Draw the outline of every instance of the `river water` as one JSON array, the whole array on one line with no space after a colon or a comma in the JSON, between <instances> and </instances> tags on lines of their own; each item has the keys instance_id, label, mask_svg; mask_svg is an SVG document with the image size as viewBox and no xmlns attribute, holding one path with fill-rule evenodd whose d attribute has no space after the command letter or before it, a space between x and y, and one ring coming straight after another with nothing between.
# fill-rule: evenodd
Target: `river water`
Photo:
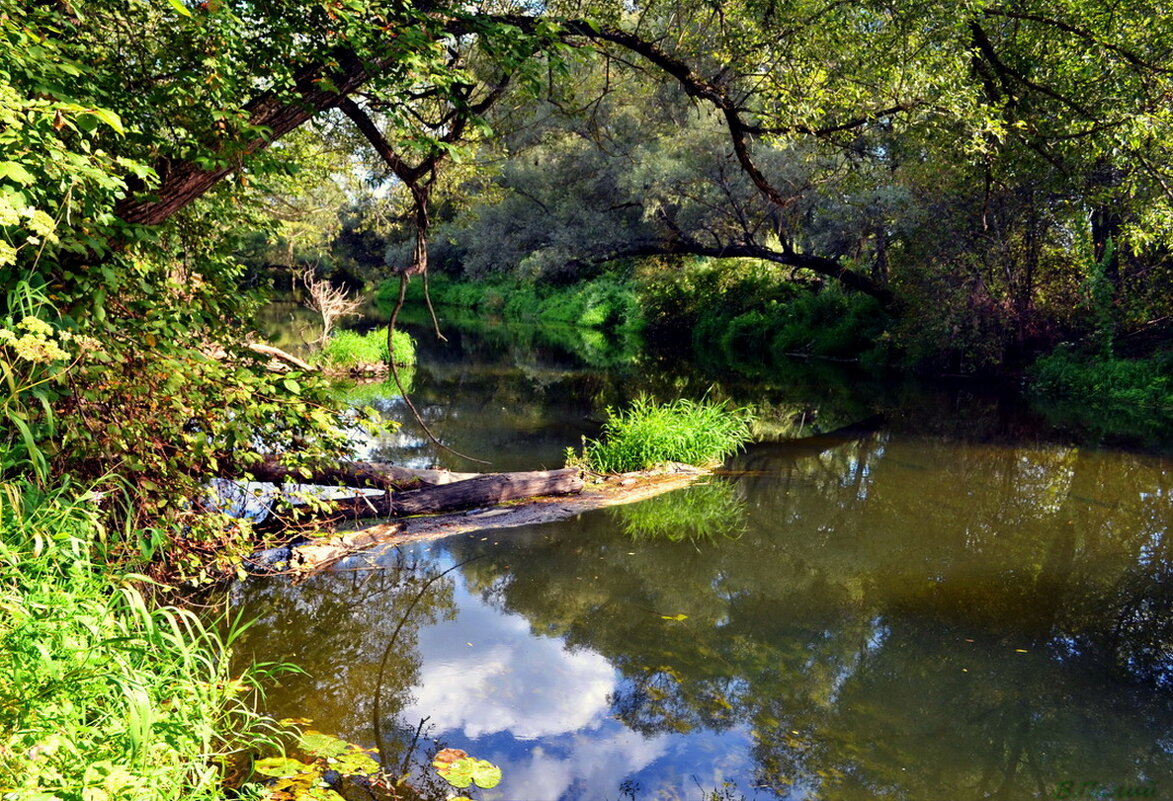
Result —
<instances>
[{"instance_id":1,"label":"river water","mask_svg":"<svg viewBox=\"0 0 1173 801\"><path fill-rule=\"evenodd\" d=\"M476 798L527 801L566 799L967 799L1173 797L1173 465L1167 456L1077 443L1006 400L955 387L891 386L825 368L759 370L750 378L641 355L610 358L543 344L533 333L500 327L436 343L423 334L412 394L441 440L502 470L560 467L565 449L596 433L605 409L645 392L661 398L709 395L756 403L764 417L760 440L730 460L722 473L686 491L553 524L469 535L388 551L294 585L283 579L251 580L233 590L235 607L258 620L239 643L242 657L296 663L304 669L268 691L267 709L277 717L311 718L315 728L379 750L388 768L424 764L439 742L500 764L505 780ZM410 422L396 436L370 443L368 455L407 464L479 468L429 445ZM400 401L386 391L366 389L362 396L392 418L407 420Z\"/></svg>"}]
</instances>

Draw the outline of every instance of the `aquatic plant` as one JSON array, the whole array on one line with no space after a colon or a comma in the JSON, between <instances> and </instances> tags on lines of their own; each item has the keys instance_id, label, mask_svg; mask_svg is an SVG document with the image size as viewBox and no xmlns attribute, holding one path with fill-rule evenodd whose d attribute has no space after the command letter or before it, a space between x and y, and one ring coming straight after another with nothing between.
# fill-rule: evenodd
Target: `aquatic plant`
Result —
<instances>
[{"instance_id":1,"label":"aquatic plant","mask_svg":"<svg viewBox=\"0 0 1173 801\"><path fill-rule=\"evenodd\" d=\"M677 462L701 466L720 462L752 439L753 410L749 407L731 407L724 401L678 399L667 404L658 404L646 397L639 397L626 410L616 411L609 406L601 440L584 440L582 455L576 455L572 448L567 451L568 464L580 464L601 473L617 473L649 469L665 462Z\"/></svg>"}]
</instances>

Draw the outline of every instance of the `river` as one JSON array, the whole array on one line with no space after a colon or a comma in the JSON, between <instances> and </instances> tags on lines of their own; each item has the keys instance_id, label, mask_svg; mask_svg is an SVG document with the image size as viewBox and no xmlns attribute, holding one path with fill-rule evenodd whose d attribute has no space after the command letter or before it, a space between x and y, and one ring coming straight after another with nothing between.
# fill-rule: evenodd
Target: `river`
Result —
<instances>
[{"instance_id":1,"label":"river","mask_svg":"<svg viewBox=\"0 0 1173 801\"><path fill-rule=\"evenodd\" d=\"M253 579L233 589L232 605L257 622L238 643L242 658L300 664L266 695L273 715L311 719L315 728L379 750L387 766L422 765L439 742L500 764L505 780L476 798L522 801L585 799L906 799L910 801L1173 796L1173 465L1167 455L1080 442L1007 399L956 386L893 385L826 367L724 372L640 354L612 358L544 342L529 331L494 326L477 333L449 331L446 345L423 333L412 395L443 442L505 470L561 467L565 449L596 433L605 410L644 392L662 398L705 395L755 403L764 415L761 437L710 479L688 490L547 525L468 535L396 549L294 585L283 579ZM370 443L367 455L418 466L478 467L434 447L407 421L398 435ZM368 389L363 396L389 417L408 421L399 398Z\"/></svg>"}]
</instances>

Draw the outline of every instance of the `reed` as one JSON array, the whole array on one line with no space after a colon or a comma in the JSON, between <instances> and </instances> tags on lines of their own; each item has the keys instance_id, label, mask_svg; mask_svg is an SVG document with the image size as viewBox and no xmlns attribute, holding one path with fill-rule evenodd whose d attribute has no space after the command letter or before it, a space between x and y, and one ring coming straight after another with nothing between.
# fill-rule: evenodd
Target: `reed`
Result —
<instances>
[{"instance_id":1,"label":"reed","mask_svg":"<svg viewBox=\"0 0 1173 801\"><path fill-rule=\"evenodd\" d=\"M626 409L618 412L610 408L601 439L585 441L581 456L568 451L568 461L582 464L599 473L620 473L650 469L667 461L704 466L720 462L752 439L753 410L748 407L732 407L723 401L678 399L667 404L659 404L646 397L639 397Z\"/></svg>"}]
</instances>

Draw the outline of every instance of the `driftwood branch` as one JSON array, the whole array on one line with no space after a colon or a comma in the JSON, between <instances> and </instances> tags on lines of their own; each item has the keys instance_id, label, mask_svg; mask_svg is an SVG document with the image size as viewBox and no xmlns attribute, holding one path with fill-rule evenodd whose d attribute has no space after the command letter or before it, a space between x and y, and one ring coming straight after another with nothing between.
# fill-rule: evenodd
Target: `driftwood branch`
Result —
<instances>
[{"instance_id":1,"label":"driftwood branch","mask_svg":"<svg viewBox=\"0 0 1173 801\"><path fill-rule=\"evenodd\" d=\"M289 364L300 370L308 372L312 372L316 370L314 366L295 356L281 349L274 346L258 343L253 343L248 345L249 349L259 354L266 355Z\"/></svg>"}]
</instances>

